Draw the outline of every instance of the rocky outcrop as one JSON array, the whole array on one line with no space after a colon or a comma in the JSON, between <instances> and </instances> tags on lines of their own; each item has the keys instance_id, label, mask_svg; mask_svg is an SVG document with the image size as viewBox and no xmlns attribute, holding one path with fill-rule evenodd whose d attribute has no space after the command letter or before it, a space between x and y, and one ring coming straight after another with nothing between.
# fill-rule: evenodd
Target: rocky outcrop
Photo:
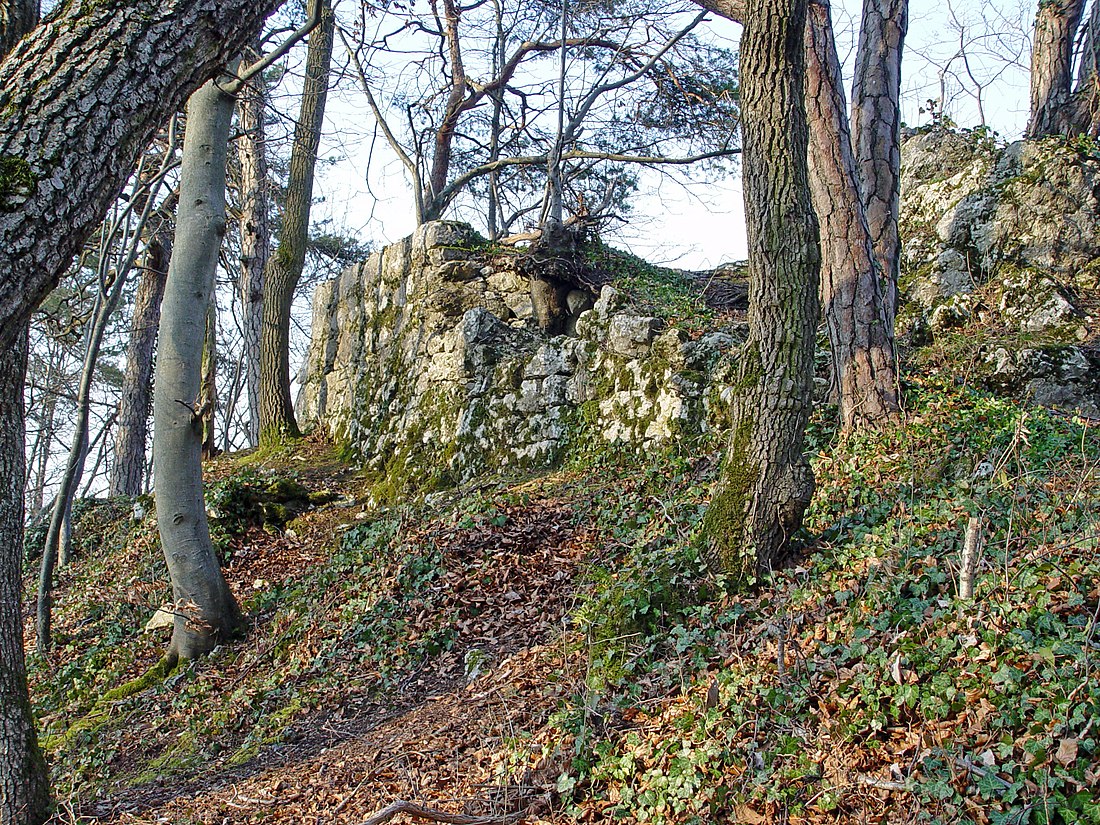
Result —
<instances>
[{"instance_id":1,"label":"rocky outcrop","mask_svg":"<svg viewBox=\"0 0 1100 825\"><path fill-rule=\"evenodd\" d=\"M1066 146L1058 140L1022 141L1000 148L982 133L934 131L909 134L903 145L901 223L904 242L903 281L906 296L928 315L933 327L947 327L965 320L978 308L972 296L990 285L993 294L981 296L987 307L1022 333L1053 331L1076 336L1091 321L1073 299L1077 293L1097 290L1100 269L1100 161Z\"/></svg>"},{"instance_id":2,"label":"rocky outcrop","mask_svg":"<svg viewBox=\"0 0 1100 825\"><path fill-rule=\"evenodd\" d=\"M605 286L595 303L580 294L567 303L575 310L568 326L574 334L548 337L533 329L527 279L518 273L513 255L486 253L479 238L465 225L441 222L429 224L316 289L313 334L299 416L320 424L377 476L376 497L382 499L410 488L428 489L460 482L487 472L505 473L552 465L593 438L634 450L652 449L676 436L707 431L723 413L728 354L736 341L728 334L715 332L693 340L684 332L630 308L620 292Z\"/></svg>"},{"instance_id":3,"label":"rocky outcrop","mask_svg":"<svg viewBox=\"0 0 1100 825\"><path fill-rule=\"evenodd\" d=\"M1061 140L1021 141L1001 148L982 131L912 131L903 142L901 226L904 247L902 286L910 328L936 335L958 328L988 340L982 360L987 385L993 390L1023 394L1033 401L1095 415L1100 407L1100 351L1097 313L1100 303L1100 159Z\"/></svg>"}]
</instances>

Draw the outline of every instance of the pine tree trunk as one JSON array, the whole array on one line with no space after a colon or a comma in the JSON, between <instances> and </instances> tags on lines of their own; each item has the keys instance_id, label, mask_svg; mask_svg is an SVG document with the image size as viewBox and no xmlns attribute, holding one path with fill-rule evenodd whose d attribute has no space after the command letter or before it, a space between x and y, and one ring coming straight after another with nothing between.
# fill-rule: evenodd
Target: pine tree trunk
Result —
<instances>
[{"instance_id":1,"label":"pine tree trunk","mask_svg":"<svg viewBox=\"0 0 1100 825\"><path fill-rule=\"evenodd\" d=\"M225 191L227 146L234 101L212 81L193 94L188 104L175 241L164 295L154 394L154 446L156 509L162 545L170 576L177 614L168 654L170 662L198 657L238 632L243 623L239 608L224 579L210 539L203 496L201 459L202 417L199 407L202 359L208 309L225 226Z\"/></svg>"},{"instance_id":2,"label":"pine tree trunk","mask_svg":"<svg viewBox=\"0 0 1100 825\"><path fill-rule=\"evenodd\" d=\"M1034 28L1030 84L1030 118L1025 135L1032 139L1048 135L1067 133L1074 113L1071 104L1072 65L1076 33L1083 14L1085 0L1040 0Z\"/></svg>"},{"instance_id":3,"label":"pine tree trunk","mask_svg":"<svg viewBox=\"0 0 1100 825\"><path fill-rule=\"evenodd\" d=\"M435 220L441 217L442 205L438 197L446 187L450 170L454 137L467 93L467 85L458 30L460 13L453 0L443 0L443 14L438 16L437 1L432 0L432 10L442 22L442 33L447 53L450 78L450 88L442 120L435 133L431 168L424 194L424 202L430 206L425 216L427 220Z\"/></svg>"},{"instance_id":4,"label":"pine tree trunk","mask_svg":"<svg viewBox=\"0 0 1100 825\"><path fill-rule=\"evenodd\" d=\"M151 406L153 363L163 295L172 246L171 234L167 227L161 227L152 237L146 252L142 276L136 293L126 360L126 366L120 401L114 460L109 477L110 495L136 496L144 492L149 415Z\"/></svg>"},{"instance_id":5,"label":"pine tree trunk","mask_svg":"<svg viewBox=\"0 0 1100 825\"><path fill-rule=\"evenodd\" d=\"M135 0L125 3L65 3L51 19L36 28L0 66L0 204L0 352L11 346L32 311L52 288L99 222L155 133L187 96L254 38L267 14L279 5L279 0Z\"/></svg>"},{"instance_id":6,"label":"pine tree trunk","mask_svg":"<svg viewBox=\"0 0 1100 825\"><path fill-rule=\"evenodd\" d=\"M270 259L264 278L263 322L260 353L260 443L278 442L285 437L300 437L290 394L289 337L291 308L295 290L304 268L315 167L327 95L334 31L334 17L329 0L312 0L322 3L320 23L310 36L307 49L306 74L299 118L296 127L288 178L286 202L276 253Z\"/></svg>"},{"instance_id":7,"label":"pine tree trunk","mask_svg":"<svg viewBox=\"0 0 1100 825\"><path fill-rule=\"evenodd\" d=\"M38 744L29 698L26 678L22 613L22 580L24 507L23 496L25 477L23 393L27 352L27 339L25 330L0 360L0 477L5 481L0 487L0 823L7 825L38 825L48 818L49 792L45 766Z\"/></svg>"},{"instance_id":8,"label":"pine tree trunk","mask_svg":"<svg viewBox=\"0 0 1100 825\"><path fill-rule=\"evenodd\" d=\"M892 325L887 320L880 273L857 184L856 167L846 114L841 72L827 4L816 2L809 6L806 33L806 106L809 125L809 171L814 208L820 222L822 259L821 299L828 330L841 420L846 429L881 425L899 411ZM888 153L885 143L876 149Z\"/></svg>"},{"instance_id":9,"label":"pine tree trunk","mask_svg":"<svg viewBox=\"0 0 1100 825\"><path fill-rule=\"evenodd\" d=\"M705 522L707 560L713 567L747 581L773 568L799 526L814 489L813 474L803 454L804 433L811 407L812 368L818 309L818 230L807 181L807 127L803 101L805 0L750 0L746 3L745 28L739 49L743 138L743 172L748 236L750 292L749 338L740 354L739 377L732 406L732 431L722 470Z\"/></svg>"},{"instance_id":10,"label":"pine tree trunk","mask_svg":"<svg viewBox=\"0 0 1100 825\"><path fill-rule=\"evenodd\" d=\"M900 145L900 109L899 105L902 55L908 23L908 0L864 0L853 87L852 128L857 180L875 255L882 272L882 296L888 335L893 338L898 302L898 281L900 269L900 242L898 228L901 154Z\"/></svg>"},{"instance_id":11,"label":"pine tree trunk","mask_svg":"<svg viewBox=\"0 0 1100 825\"><path fill-rule=\"evenodd\" d=\"M258 76L244 86L238 100L238 124L241 134L236 142L240 172L240 225L241 264L239 293L242 309L242 357L248 406L247 442L250 447L259 444L259 375L264 283L264 271L268 261L271 237L267 183L266 140L264 113L266 90L262 77Z\"/></svg>"},{"instance_id":12,"label":"pine tree trunk","mask_svg":"<svg viewBox=\"0 0 1100 825\"><path fill-rule=\"evenodd\" d=\"M1100 137L1100 3L1094 2L1084 30L1077 80L1073 96L1073 132L1087 134L1094 138Z\"/></svg>"}]
</instances>

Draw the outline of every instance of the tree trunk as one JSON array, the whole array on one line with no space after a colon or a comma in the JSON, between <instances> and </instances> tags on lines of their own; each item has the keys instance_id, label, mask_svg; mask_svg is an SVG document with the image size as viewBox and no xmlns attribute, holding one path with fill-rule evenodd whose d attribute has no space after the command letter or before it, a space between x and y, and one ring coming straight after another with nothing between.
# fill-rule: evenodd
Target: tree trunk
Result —
<instances>
[{"instance_id":1,"label":"tree trunk","mask_svg":"<svg viewBox=\"0 0 1100 825\"><path fill-rule=\"evenodd\" d=\"M749 255L750 301L750 334L740 356L739 377L732 406L732 431L722 471L705 520L706 555L711 566L745 581L771 570L800 524L814 488L813 474L803 454L804 432L811 408L812 368L818 309L818 230L807 181L807 127L803 101L805 0L750 0L746 4L745 29L739 49L743 138L743 170Z\"/></svg>"},{"instance_id":2,"label":"tree trunk","mask_svg":"<svg viewBox=\"0 0 1100 825\"><path fill-rule=\"evenodd\" d=\"M215 415L217 407L217 320L216 305L212 295L207 312L202 360L202 375L200 387L200 408L204 411L202 423L203 430L201 455L203 459L213 458L218 454L215 429Z\"/></svg>"},{"instance_id":3,"label":"tree trunk","mask_svg":"<svg viewBox=\"0 0 1100 825\"><path fill-rule=\"evenodd\" d=\"M285 437L299 437L300 433L294 414L290 390L289 345L290 313L295 290L303 270L307 245L315 166L327 95L334 31L334 17L329 0L312 0L322 3L320 23L310 36L307 49L306 74L299 118L296 127L289 170L285 209L279 235L279 245L265 272L265 290L260 358L260 443L278 442Z\"/></svg>"},{"instance_id":4,"label":"tree trunk","mask_svg":"<svg viewBox=\"0 0 1100 825\"><path fill-rule=\"evenodd\" d=\"M815 2L809 5L806 32L806 107L809 126L809 168L813 204L820 223L822 259L821 300L829 334L833 367L842 424L845 429L880 425L899 412L892 326L887 320L879 269L857 183L840 69L827 3ZM876 151L888 151L889 143L875 146ZM875 165L873 157L865 166Z\"/></svg>"},{"instance_id":5,"label":"tree trunk","mask_svg":"<svg viewBox=\"0 0 1100 825\"><path fill-rule=\"evenodd\" d=\"M442 32L446 45L450 68L450 88L442 121L434 136L432 164L423 201L430 206L426 217L428 221L441 217L442 205L438 197L446 187L449 175L454 137L467 92L467 85L458 32L459 12L453 0L443 0ZM432 9L439 20L437 5L433 0Z\"/></svg>"},{"instance_id":6,"label":"tree trunk","mask_svg":"<svg viewBox=\"0 0 1100 825\"><path fill-rule=\"evenodd\" d=\"M1025 136L1032 139L1047 135L1062 134L1070 130L1073 117L1071 102L1072 65L1076 33L1082 17L1085 0L1040 0L1034 28L1030 84L1030 117Z\"/></svg>"},{"instance_id":7,"label":"tree trunk","mask_svg":"<svg viewBox=\"0 0 1100 825\"><path fill-rule=\"evenodd\" d=\"M6 480L0 487L0 821L6 825L35 825L46 821L49 797L45 765L38 746L26 681L21 603L22 599L23 527L24 510L23 495L25 477L23 393L27 348L25 331L0 361L0 477Z\"/></svg>"},{"instance_id":8,"label":"tree trunk","mask_svg":"<svg viewBox=\"0 0 1100 825\"><path fill-rule=\"evenodd\" d=\"M126 360L126 366L119 407L119 416L115 444L115 456L109 479L110 495L136 496L144 492L149 413L151 405L153 362L163 295L172 246L171 231L163 224L153 235L147 248L141 280L136 293Z\"/></svg>"},{"instance_id":9,"label":"tree trunk","mask_svg":"<svg viewBox=\"0 0 1100 825\"><path fill-rule=\"evenodd\" d=\"M27 313L0 320L0 333L8 331L8 339L0 342L0 477L4 482L0 487L0 823L7 825L39 825L47 820L50 798L46 766L39 747L27 684L22 613L24 530L24 496L26 479L24 393L28 349ZM0 0L0 59L7 54L14 44L36 25L39 5L33 0ZM0 137L0 207L8 198L10 166ZM4 250L0 247L0 282L5 281ZM0 232L0 244L6 244L9 239ZM0 82L0 103L5 86ZM6 217L0 209L0 222Z\"/></svg>"},{"instance_id":10,"label":"tree trunk","mask_svg":"<svg viewBox=\"0 0 1100 825\"><path fill-rule=\"evenodd\" d=\"M900 242L898 228L901 154L900 145L900 109L899 104L902 56L908 21L908 0L864 0L853 86L852 128L856 167L856 177L876 260L881 268L883 304L888 337L893 340L898 301L898 281L900 269Z\"/></svg>"},{"instance_id":11,"label":"tree trunk","mask_svg":"<svg viewBox=\"0 0 1100 825\"><path fill-rule=\"evenodd\" d=\"M156 510L163 550L171 579L177 614L168 654L170 663L201 656L238 632L243 623L239 608L224 579L211 543L203 498L201 461L202 417L199 407L202 355L208 310L225 224L225 190L227 146L234 101L212 81L193 94L188 104L175 239L163 303L154 392L154 446Z\"/></svg>"},{"instance_id":12,"label":"tree trunk","mask_svg":"<svg viewBox=\"0 0 1100 825\"><path fill-rule=\"evenodd\" d=\"M1100 3L1094 2L1083 34L1077 81L1074 93L1074 131L1095 137L1100 137Z\"/></svg>"},{"instance_id":13,"label":"tree trunk","mask_svg":"<svg viewBox=\"0 0 1100 825\"><path fill-rule=\"evenodd\" d=\"M266 154L266 133L264 119L266 88L261 74L244 86L238 100L238 124L241 134L236 142L240 172L240 227L241 263L239 293L242 309L242 351L248 407L247 444L252 447L259 443L259 380L264 278L271 241Z\"/></svg>"},{"instance_id":14,"label":"tree trunk","mask_svg":"<svg viewBox=\"0 0 1100 825\"><path fill-rule=\"evenodd\" d=\"M66 3L56 16L36 28L0 66L0 205L0 352L10 346L33 310L49 292L98 223L136 165L139 154L185 98L255 36L267 14L279 5L279 0L136 0L124 4Z\"/></svg>"},{"instance_id":15,"label":"tree trunk","mask_svg":"<svg viewBox=\"0 0 1100 825\"><path fill-rule=\"evenodd\" d=\"M0 0L0 58L8 54L19 40L37 24L38 12L38 3L25 0Z\"/></svg>"}]
</instances>

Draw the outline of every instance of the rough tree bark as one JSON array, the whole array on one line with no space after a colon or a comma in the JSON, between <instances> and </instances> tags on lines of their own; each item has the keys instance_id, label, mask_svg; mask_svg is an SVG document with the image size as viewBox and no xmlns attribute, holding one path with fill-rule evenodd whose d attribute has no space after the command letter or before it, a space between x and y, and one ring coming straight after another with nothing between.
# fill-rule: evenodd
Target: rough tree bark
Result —
<instances>
[{"instance_id":1,"label":"rough tree bark","mask_svg":"<svg viewBox=\"0 0 1100 825\"><path fill-rule=\"evenodd\" d=\"M1087 134L1095 138L1100 136L1100 3L1094 2L1083 32L1078 69L1077 81L1073 97L1073 123L1074 131Z\"/></svg>"},{"instance_id":2,"label":"rough tree bark","mask_svg":"<svg viewBox=\"0 0 1100 825\"><path fill-rule=\"evenodd\" d=\"M285 207L280 229L278 247L268 263L264 276L263 321L260 352L260 443L266 443L300 435L290 394L289 340L291 304L304 266L313 193L313 178L327 95L335 24L335 18L329 0L311 0L322 4L320 23L310 36L307 49L306 70L300 113L295 131L290 164Z\"/></svg>"},{"instance_id":3,"label":"rough tree bark","mask_svg":"<svg viewBox=\"0 0 1100 825\"><path fill-rule=\"evenodd\" d=\"M149 415L151 406L153 363L161 306L172 247L171 227L165 219L153 233L146 251L141 278L136 293L126 358L126 365L120 400L114 459L109 476L109 490L111 495L137 496L144 492Z\"/></svg>"},{"instance_id":4,"label":"rough tree bark","mask_svg":"<svg viewBox=\"0 0 1100 825\"><path fill-rule=\"evenodd\" d=\"M1084 11L1085 0L1040 0L1034 28L1030 83L1030 117L1025 136L1033 139L1048 135L1067 133L1072 130L1074 108L1071 104L1072 92L1072 67L1076 33Z\"/></svg>"},{"instance_id":5,"label":"rough tree bark","mask_svg":"<svg viewBox=\"0 0 1100 825\"><path fill-rule=\"evenodd\" d=\"M243 623L239 608L224 579L210 539L202 488L202 411L199 407L202 358L207 316L225 225L225 191L227 147L234 102L213 80L194 93L188 103L174 247L164 294L154 393L154 462L158 525L175 601L175 620L168 656L170 664L204 655L221 642L237 634Z\"/></svg>"},{"instance_id":6,"label":"rough tree bark","mask_svg":"<svg viewBox=\"0 0 1100 825\"><path fill-rule=\"evenodd\" d=\"M46 767L38 743L27 683L22 612L24 535L25 441L24 390L28 348L27 320L13 320L0 328L14 327L12 339L3 346L0 356L0 477L4 482L0 487L0 821L6 825L38 825L47 819L50 797ZM7 54L14 44L37 24L37 0L0 0L0 58ZM0 202L4 197L5 182L0 178ZM5 171L4 155L0 153L0 175Z\"/></svg>"},{"instance_id":7,"label":"rough tree bark","mask_svg":"<svg viewBox=\"0 0 1100 825\"><path fill-rule=\"evenodd\" d=\"M33 310L53 286L100 221L155 132L189 94L242 49L259 30L265 17L281 0L136 0L121 4L70 3L21 42L0 66L0 243L0 351L10 346Z\"/></svg>"},{"instance_id":8,"label":"rough tree bark","mask_svg":"<svg viewBox=\"0 0 1100 825\"><path fill-rule=\"evenodd\" d=\"M49 793L45 766L38 745L28 693L25 667L21 603L22 597L24 455L23 388L27 346L25 333L14 342L0 367L0 477L6 481L0 488L0 821L7 825L36 825L47 820Z\"/></svg>"},{"instance_id":9,"label":"rough tree bark","mask_svg":"<svg viewBox=\"0 0 1100 825\"><path fill-rule=\"evenodd\" d=\"M264 271L268 262L271 236L267 182L266 139L264 116L266 89L261 73L243 87L238 99L238 126L241 134L236 143L239 168L240 206L239 225L241 249L239 295L242 308L242 354L248 410L247 441L250 447L259 444L259 371L264 283Z\"/></svg>"},{"instance_id":10,"label":"rough tree bark","mask_svg":"<svg viewBox=\"0 0 1100 825\"><path fill-rule=\"evenodd\" d=\"M875 255L882 272L882 299L888 336L893 339L898 300L898 281L900 269L900 243L898 225L901 156L900 141L900 88L902 55L908 23L908 0L864 0L853 84L852 129L853 147L857 164L856 176Z\"/></svg>"},{"instance_id":11,"label":"rough tree bark","mask_svg":"<svg viewBox=\"0 0 1100 825\"><path fill-rule=\"evenodd\" d=\"M830 22L828 0L811 0L807 14L806 47L806 106L811 145L809 174L815 209L821 221L822 301L830 336L834 376L842 425L847 429L881 425L900 411L894 337L897 272L900 249L897 240L898 183L900 179L899 115L897 105L900 88L900 62L907 15L907 0L865 0L865 14L857 64L856 93L859 123L858 154L853 154L840 69ZM746 11L744 0L695 0L700 5L733 21L744 22ZM867 209L874 206L874 228L869 225Z\"/></svg>"},{"instance_id":12,"label":"rough tree bark","mask_svg":"<svg viewBox=\"0 0 1100 825\"><path fill-rule=\"evenodd\" d=\"M859 190L843 92L843 83L827 2L814 2L809 5L806 32L806 107L809 126L809 177L815 212L820 222L822 259L821 298L829 335L835 384L842 423L845 429L882 425L899 411L893 334L882 290L884 285ZM861 166L872 180L879 179L873 167L889 163L882 157L861 158ZM889 212L879 212L880 226L888 235ZM889 155L890 143L884 142L867 148ZM894 198L894 237L896 242L896 191Z\"/></svg>"},{"instance_id":13,"label":"rough tree bark","mask_svg":"<svg viewBox=\"0 0 1100 825\"><path fill-rule=\"evenodd\" d=\"M799 526L814 489L813 474L803 454L804 432L811 408L812 365L818 310L818 230L807 181L807 127L803 101L805 0L747 0L740 51L740 71L743 136L743 171L749 253L750 303L750 335L740 355L739 375L732 407L732 431L722 470L705 522L706 556L712 567L749 581L772 567Z\"/></svg>"}]
</instances>

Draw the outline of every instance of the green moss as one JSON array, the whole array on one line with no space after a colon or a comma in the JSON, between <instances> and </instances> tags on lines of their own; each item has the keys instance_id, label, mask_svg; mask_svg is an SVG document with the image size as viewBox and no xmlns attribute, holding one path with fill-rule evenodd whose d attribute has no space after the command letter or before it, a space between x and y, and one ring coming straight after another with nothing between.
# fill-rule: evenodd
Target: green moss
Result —
<instances>
[{"instance_id":1,"label":"green moss","mask_svg":"<svg viewBox=\"0 0 1100 825\"><path fill-rule=\"evenodd\" d=\"M101 702L106 703L120 700L135 695L164 680L172 673L173 669L169 664L167 657L163 657L157 664L140 676L126 683L103 694Z\"/></svg>"},{"instance_id":2,"label":"green moss","mask_svg":"<svg viewBox=\"0 0 1100 825\"><path fill-rule=\"evenodd\" d=\"M240 748L228 758L227 763L231 766L239 766L247 763L257 756L262 748L280 742L286 730L303 709L301 697L295 697L285 706L262 718L250 731L247 738Z\"/></svg>"},{"instance_id":3,"label":"green moss","mask_svg":"<svg viewBox=\"0 0 1100 825\"><path fill-rule=\"evenodd\" d=\"M316 506L321 506L337 500L341 496L336 492L328 489L312 492L308 492L307 498L310 504Z\"/></svg>"},{"instance_id":4,"label":"green moss","mask_svg":"<svg viewBox=\"0 0 1100 825\"><path fill-rule=\"evenodd\" d=\"M610 277L615 286L623 290L634 304L646 312L692 332L712 331L717 325L715 315L707 305L697 281L685 276L682 272L654 265L634 255L614 249L596 239L585 244L582 251L586 265L605 277Z\"/></svg>"},{"instance_id":5,"label":"green moss","mask_svg":"<svg viewBox=\"0 0 1100 825\"><path fill-rule=\"evenodd\" d=\"M292 478L279 478L269 484L265 491L266 495L276 502L285 503L296 501L309 501L311 492L303 485Z\"/></svg>"},{"instance_id":6,"label":"green moss","mask_svg":"<svg viewBox=\"0 0 1100 825\"><path fill-rule=\"evenodd\" d=\"M273 464L288 460L296 454L301 438L285 432L276 430L269 430L265 435L261 435L260 445L255 449L236 458L235 462L241 466L249 466Z\"/></svg>"},{"instance_id":7,"label":"green moss","mask_svg":"<svg viewBox=\"0 0 1100 825\"><path fill-rule=\"evenodd\" d=\"M599 421L600 412L599 401L596 399L589 399L582 404L580 408L581 417L584 423L591 426L595 426Z\"/></svg>"},{"instance_id":8,"label":"green moss","mask_svg":"<svg viewBox=\"0 0 1100 825\"><path fill-rule=\"evenodd\" d=\"M763 363L758 349L755 343L750 342L740 351L740 360L738 365L737 378L732 388L736 394L742 394L746 391L757 386L763 375Z\"/></svg>"},{"instance_id":9,"label":"green moss","mask_svg":"<svg viewBox=\"0 0 1100 825\"><path fill-rule=\"evenodd\" d=\"M65 732L43 739L43 747L47 750L58 750L68 747L83 733L93 734L117 716L113 704L136 695L165 680L176 669L169 664L167 657L163 657L158 663L140 676L102 694L87 714L75 721Z\"/></svg>"},{"instance_id":10,"label":"green moss","mask_svg":"<svg viewBox=\"0 0 1100 825\"><path fill-rule=\"evenodd\" d=\"M30 166L23 158L7 155L0 155L0 210L10 210L9 199L27 197L34 192L36 181Z\"/></svg>"},{"instance_id":11,"label":"green moss","mask_svg":"<svg viewBox=\"0 0 1100 825\"><path fill-rule=\"evenodd\" d=\"M752 429L752 422L746 419L741 422L733 434L725 459L718 486L703 520L701 539L705 543L704 552L712 567L732 577L737 584L750 585L755 580L756 566L755 555L749 542L747 519L760 469L749 454Z\"/></svg>"}]
</instances>

